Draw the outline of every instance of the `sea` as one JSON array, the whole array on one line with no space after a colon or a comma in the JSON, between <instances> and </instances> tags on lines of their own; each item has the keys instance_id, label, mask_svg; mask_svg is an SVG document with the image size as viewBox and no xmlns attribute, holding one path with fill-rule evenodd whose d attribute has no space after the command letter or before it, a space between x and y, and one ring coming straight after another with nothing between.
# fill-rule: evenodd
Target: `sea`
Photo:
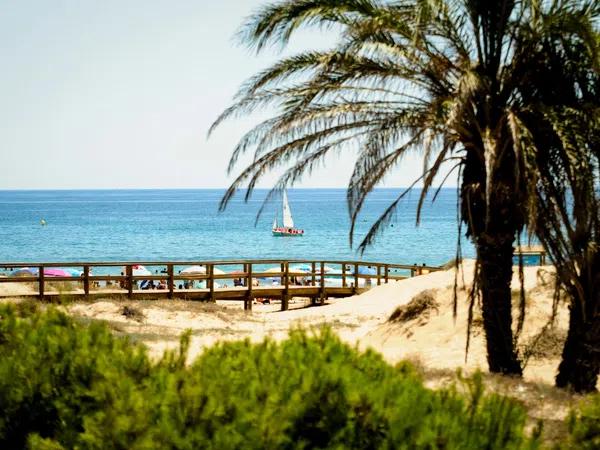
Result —
<instances>
[{"instance_id":1,"label":"sea","mask_svg":"<svg viewBox=\"0 0 600 450\"><path fill-rule=\"evenodd\" d=\"M397 189L377 189L369 196L357 223L354 245L350 245L349 235L350 223L345 189L292 189L287 192L295 226L304 230L303 237L274 237L270 231L275 216L281 221L282 207L280 198L266 205L261 216L257 217L268 190L256 190L248 202L244 201L243 192L232 199L225 211L219 212L219 203L225 191L221 189L160 190L56 190L0 191L0 263L8 262L131 261L188 261L250 259L298 259L353 260L408 264L442 265L456 256L458 236L456 189L442 189L435 201L426 201L420 223L416 225L416 209L420 192L415 190L401 202L392 222L378 236L376 242L363 253L357 252L357 246L372 224L403 190ZM473 257L474 250L468 239L462 236L462 256Z\"/></svg>"}]
</instances>

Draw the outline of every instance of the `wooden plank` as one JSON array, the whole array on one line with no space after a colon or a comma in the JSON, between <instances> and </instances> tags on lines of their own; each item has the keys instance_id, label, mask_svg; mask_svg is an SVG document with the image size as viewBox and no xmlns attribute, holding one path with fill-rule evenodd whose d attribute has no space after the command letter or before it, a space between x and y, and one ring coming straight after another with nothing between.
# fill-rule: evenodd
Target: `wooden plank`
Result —
<instances>
[{"instance_id":1,"label":"wooden plank","mask_svg":"<svg viewBox=\"0 0 600 450\"><path fill-rule=\"evenodd\" d=\"M38 269L39 287L38 291L40 300L44 300L45 281L44 266L39 266Z\"/></svg>"},{"instance_id":2,"label":"wooden plank","mask_svg":"<svg viewBox=\"0 0 600 450\"><path fill-rule=\"evenodd\" d=\"M359 266L356 262L354 265L354 284L355 292L358 292L358 284L359 276L358 272Z\"/></svg>"},{"instance_id":3,"label":"wooden plank","mask_svg":"<svg viewBox=\"0 0 600 450\"><path fill-rule=\"evenodd\" d=\"M90 290L90 278L89 280L90 272L90 266L88 265L84 265L83 268L83 280L84 294L87 296L85 297L89 296Z\"/></svg>"},{"instance_id":4,"label":"wooden plank","mask_svg":"<svg viewBox=\"0 0 600 450\"><path fill-rule=\"evenodd\" d=\"M253 300L253 277L252 272L253 270L252 263L249 263L247 268L245 269L247 273L246 283L247 287L246 305L245 310L252 310Z\"/></svg>"},{"instance_id":5,"label":"wooden plank","mask_svg":"<svg viewBox=\"0 0 600 450\"><path fill-rule=\"evenodd\" d=\"M126 268L126 275L127 279L126 283L127 283L128 298L131 299L133 298L133 270L132 265L127 265Z\"/></svg>"},{"instance_id":6,"label":"wooden plank","mask_svg":"<svg viewBox=\"0 0 600 450\"><path fill-rule=\"evenodd\" d=\"M319 293L320 298L320 302L323 304L325 301L325 270L324 272L325 263L322 261L320 264L320 295Z\"/></svg>"},{"instance_id":7,"label":"wooden plank","mask_svg":"<svg viewBox=\"0 0 600 450\"><path fill-rule=\"evenodd\" d=\"M39 280L39 276L26 276L20 277L22 276L16 277L12 276L10 277L0 277L0 283L15 283L38 282Z\"/></svg>"},{"instance_id":8,"label":"wooden plank","mask_svg":"<svg viewBox=\"0 0 600 450\"><path fill-rule=\"evenodd\" d=\"M290 289L289 282L289 263L284 263L285 276L284 279L285 285L285 289L282 297L281 308L282 311L286 311L288 309L289 301L289 293Z\"/></svg>"},{"instance_id":9,"label":"wooden plank","mask_svg":"<svg viewBox=\"0 0 600 450\"><path fill-rule=\"evenodd\" d=\"M168 264L167 267L167 273L168 277L167 281L168 297L169 299L173 299L174 291L175 280L174 279L174 265L172 264Z\"/></svg>"},{"instance_id":10,"label":"wooden plank","mask_svg":"<svg viewBox=\"0 0 600 450\"><path fill-rule=\"evenodd\" d=\"M166 298L169 294L168 290L144 290L136 289L131 292L115 289L91 291L89 295L91 298L114 297L121 298L144 299ZM244 301L247 299L247 290L238 288L234 289L215 289L213 293L215 300ZM189 300L210 300L211 294L208 289L192 289L190 290L175 291L175 297ZM286 288L279 286L277 287L264 287L253 290L253 294L259 297L274 298L281 298L284 294ZM290 286L290 295L315 298L320 295L321 287ZM324 287L325 298L330 297L345 297L353 295L355 290L353 287L342 288L340 287ZM80 291L69 293L75 297L84 297L84 293ZM59 295L59 293L53 292L45 292L45 298ZM38 297L38 294L29 294L18 297ZM362 292L366 289L359 289L358 292Z\"/></svg>"},{"instance_id":11,"label":"wooden plank","mask_svg":"<svg viewBox=\"0 0 600 450\"><path fill-rule=\"evenodd\" d=\"M214 265L209 263L208 267L208 271L209 279L208 278L210 296L209 298L211 302L215 303L215 299L214 278Z\"/></svg>"}]
</instances>

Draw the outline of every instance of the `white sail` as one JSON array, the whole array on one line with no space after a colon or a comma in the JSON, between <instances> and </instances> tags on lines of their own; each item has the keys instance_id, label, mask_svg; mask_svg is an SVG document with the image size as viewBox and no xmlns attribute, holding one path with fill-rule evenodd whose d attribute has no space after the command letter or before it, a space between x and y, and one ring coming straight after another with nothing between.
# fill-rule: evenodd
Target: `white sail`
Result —
<instances>
[{"instance_id":1,"label":"white sail","mask_svg":"<svg viewBox=\"0 0 600 450\"><path fill-rule=\"evenodd\" d=\"M273 225L272 224L272 229L276 229L278 227L277 224L277 220L278 219L274 218Z\"/></svg>"},{"instance_id":2,"label":"white sail","mask_svg":"<svg viewBox=\"0 0 600 450\"><path fill-rule=\"evenodd\" d=\"M287 193L284 189L283 194L283 226L286 228L293 228L294 224L292 216L287 197Z\"/></svg>"}]
</instances>

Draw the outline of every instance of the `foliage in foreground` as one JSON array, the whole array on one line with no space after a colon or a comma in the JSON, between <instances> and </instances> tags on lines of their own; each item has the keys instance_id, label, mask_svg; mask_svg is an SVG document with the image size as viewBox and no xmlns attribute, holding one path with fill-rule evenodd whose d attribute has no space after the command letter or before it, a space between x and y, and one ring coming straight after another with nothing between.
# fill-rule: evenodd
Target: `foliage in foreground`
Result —
<instances>
[{"instance_id":1,"label":"foliage in foreground","mask_svg":"<svg viewBox=\"0 0 600 450\"><path fill-rule=\"evenodd\" d=\"M303 331L293 331L289 339L279 343L267 340L256 345L246 341L220 344L206 351L190 367L185 364L189 336L184 336L179 351L167 353L157 364L150 362L143 348L112 336L103 324L81 325L55 309L41 312L2 306L0 312L0 448L214 448L527 448L537 448L537 440L524 436L525 410L509 398L483 392L481 380L476 378L469 381L466 395L452 388L435 391L425 388L417 373L407 363L392 367L374 352L361 353L342 343L331 331L324 329L312 336Z\"/></svg>"},{"instance_id":2,"label":"foliage in foreground","mask_svg":"<svg viewBox=\"0 0 600 450\"><path fill-rule=\"evenodd\" d=\"M600 394L595 394L586 400L578 411L572 413L569 419L569 426L570 438L565 448L594 449L600 448Z\"/></svg>"}]
</instances>

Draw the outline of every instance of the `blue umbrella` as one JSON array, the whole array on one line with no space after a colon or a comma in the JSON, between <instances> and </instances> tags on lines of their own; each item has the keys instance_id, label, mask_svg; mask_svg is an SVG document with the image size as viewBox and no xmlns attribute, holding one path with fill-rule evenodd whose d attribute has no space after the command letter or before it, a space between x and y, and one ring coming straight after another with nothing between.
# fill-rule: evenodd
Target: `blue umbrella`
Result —
<instances>
[{"instance_id":1,"label":"blue umbrella","mask_svg":"<svg viewBox=\"0 0 600 450\"><path fill-rule=\"evenodd\" d=\"M69 268L65 268L67 269L62 269L66 272L70 274L70 276L75 277L81 277L83 273L82 271L75 269Z\"/></svg>"},{"instance_id":2,"label":"blue umbrella","mask_svg":"<svg viewBox=\"0 0 600 450\"><path fill-rule=\"evenodd\" d=\"M302 264L294 265L291 267L289 267L294 269L292 270L298 270L307 272L311 272L312 270L312 266L309 264L304 263ZM318 266L317 269L318 271Z\"/></svg>"}]
</instances>

